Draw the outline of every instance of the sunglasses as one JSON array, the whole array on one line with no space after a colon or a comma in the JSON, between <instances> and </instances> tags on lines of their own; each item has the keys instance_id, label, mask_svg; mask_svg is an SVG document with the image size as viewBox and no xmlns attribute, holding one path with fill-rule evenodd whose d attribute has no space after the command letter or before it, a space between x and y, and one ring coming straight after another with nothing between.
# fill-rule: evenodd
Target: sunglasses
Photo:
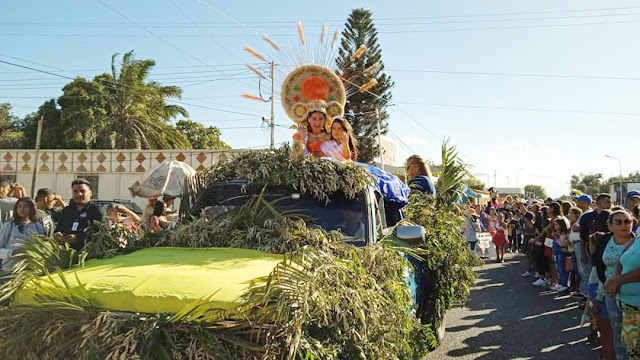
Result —
<instances>
[{"instance_id":1,"label":"sunglasses","mask_svg":"<svg viewBox=\"0 0 640 360\"><path fill-rule=\"evenodd\" d=\"M618 226L621 225L628 225L632 224L633 220L626 218L628 219L615 219L611 221L611 224L614 225Z\"/></svg>"}]
</instances>

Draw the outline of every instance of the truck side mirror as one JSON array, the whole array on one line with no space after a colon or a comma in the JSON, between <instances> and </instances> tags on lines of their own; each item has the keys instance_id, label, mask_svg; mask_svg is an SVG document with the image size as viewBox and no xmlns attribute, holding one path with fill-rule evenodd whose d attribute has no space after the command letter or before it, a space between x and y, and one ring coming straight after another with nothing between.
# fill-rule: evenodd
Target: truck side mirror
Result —
<instances>
[{"instance_id":1,"label":"truck side mirror","mask_svg":"<svg viewBox=\"0 0 640 360\"><path fill-rule=\"evenodd\" d=\"M396 228L396 235L398 239L414 242L424 241L425 237L425 230L423 226L413 225L403 225Z\"/></svg>"}]
</instances>

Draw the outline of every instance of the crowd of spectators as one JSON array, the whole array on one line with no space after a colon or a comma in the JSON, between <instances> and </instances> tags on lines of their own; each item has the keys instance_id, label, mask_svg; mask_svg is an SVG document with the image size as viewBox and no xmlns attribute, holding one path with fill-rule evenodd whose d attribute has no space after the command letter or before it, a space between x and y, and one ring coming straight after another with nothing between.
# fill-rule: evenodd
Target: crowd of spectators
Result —
<instances>
[{"instance_id":1,"label":"crowd of spectators","mask_svg":"<svg viewBox=\"0 0 640 360\"><path fill-rule=\"evenodd\" d=\"M526 267L521 277L535 277L532 285L571 295L579 300L579 307L582 311L581 326L590 324L589 342L599 345L604 359L640 359L640 192L630 191L626 198L626 208L613 205L611 196L605 193L599 194L594 199L587 195L578 196L569 201L555 201L551 199L524 199L508 196L502 200L495 196L487 206L467 206L467 223L463 229L472 248L477 244L477 232L489 232L496 251L496 261L504 262L504 251L524 254ZM480 254L487 250L476 249Z\"/></svg>"},{"instance_id":2,"label":"crowd of spectators","mask_svg":"<svg viewBox=\"0 0 640 360\"><path fill-rule=\"evenodd\" d=\"M72 197L68 204L52 190L47 188L39 189L34 200L26 196L26 191L22 185L4 181L0 183L0 248L0 259L3 271L11 271L24 252L24 244L29 237L45 236L53 238L60 244L66 244L77 251L81 251L85 244L88 228L109 221L110 226L117 227L135 234L141 235L143 231L157 232L165 230L175 223L176 213L170 209L174 198L150 199L142 216L123 205L116 202L110 203L105 209L100 205L92 201L93 195L90 182L82 178L78 178L71 183Z\"/></svg>"}]
</instances>

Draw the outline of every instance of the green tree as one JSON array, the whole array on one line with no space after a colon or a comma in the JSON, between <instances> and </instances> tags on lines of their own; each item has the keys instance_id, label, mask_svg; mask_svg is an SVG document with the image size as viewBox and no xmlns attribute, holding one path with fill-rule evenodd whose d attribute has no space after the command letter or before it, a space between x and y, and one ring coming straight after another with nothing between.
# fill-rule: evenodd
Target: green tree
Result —
<instances>
[{"instance_id":1,"label":"green tree","mask_svg":"<svg viewBox=\"0 0 640 360\"><path fill-rule=\"evenodd\" d=\"M622 182L640 182L640 171L636 171L631 173L627 176L622 175ZM603 191L606 187L607 191L608 191L610 185L616 183L620 182L620 176L615 176L608 179L603 186Z\"/></svg>"},{"instance_id":2,"label":"green tree","mask_svg":"<svg viewBox=\"0 0 640 360\"><path fill-rule=\"evenodd\" d=\"M181 98L182 90L175 86L164 86L154 81L147 81L150 70L156 65L154 60L136 60L132 51L123 55L119 65L117 61L118 54L112 55L111 73L103 73L90 80L79 77L63 88L63 94L58 100L59 110L52 101L45 103L36 114L28 117L23 122L23 131L28 134L29 141L37 126L37 119L41 115L46 116L43 133L51 133L52 148L123 149L157 149L190 148L190 144L186 137L171 124L171 120L179 115L188 116L187 110L179 106L167 104L166 99Z\"/></svg>"},{"instance_id":3,"label":"green tree","mask_svg":"<svg viewBox=\"0 0 640 360\"><path fill-rule=\"evenodd\" d=\"M217 127L209 126L211 127L206 127L200 123L189 120L181 120L176 123L176 128L188 139L193 149L230 149L230 146L228 145L220 139L221 133Z\"/></svg>"},{"instance_id":4,"label":"green tree","mask_svg":"<svg viewBox=\"0 0 640 360\"><path fill-rule=\"evenodd\" d=\"M22 141L22 132L17 128L19 120L12 112L12 106L8 103L0 103L0 148L6 149L19 147Z\"/></svg>"},{"instance_id":5,"label":"green tree","mask_svg":"<svg viewBox=\"0 0 640 360\"><path fill-rule=\"evenodd\" d=\"M541 198L546 199L547 195L546 191L542 186L538 185L526 185L524 189L527 196L533 196L537 198Z\"/></svg>"},{"instance_id":6,"label":"green tree","mask_svg":"<svg viewBox=\"0 0 640 360\"><path fill-rule=\"evenodd\" d=\"M470 189L474 190L478 190L482 191L486 190L486 185L480 180L471 174L469 174L467 178L463 181L469 186Z\"/></svg>"},{"instance_id":7,"label":"green tree","mask_svg":"<svg viewBox=\"0 0 640 360\"><path fill-rule=\"evenodd\" d=\"M384 66L381 59L381 50L378 44L377 31L372 19L372 12L361 8L352 10L346 24L346 28L342 33L341 46L338 53L337 63L340 76L346 80L345 85L347 92L353 94L347 100L345 108L345 117L352 125L359 144L359 161L370 162L378 155L379 151L376 141L378 119L375 113L377 108L379 111L382 133L386 133L388 115L385 108L392 98L390 89L394 84L389 76L383 73ZM358 87L375 78L379 82L367 92L358 92ZM355 53L361 45L365 45L367 49L362 56L354 61L350 60L351 55Z\"/></svg>"},{"instance_id":8,"label":"green tree","mask_svg":"<svg viewBox=\"0 0 640 360\"><path fill-rule=\"evenodd\" d=\"M580 174L572 176L570 180L570 188L578 190L586 194L594 195L602 191L606 191L608 188L603 181L603 175L600 173L590 174L586 174L580 173Z\"/></svg>"},{"instance_id":9,"label":"green tree","mask_svg":"<svg viewBox=\"0 0 640 360\"><path fill-rule=\"evenodd\" d=\"M82 133L81 133L62 118L62 113L54 99L50 99L41 105L37 111L24 117L20 122L20 127L24 135L22 146L24 148L33 148L36 141L38 120L43 117L43 129L41 141L41 147L44 149L54 149L58 148L73 149L82 149L87 147L83 141Z\"/></svg>"}]
</instances>

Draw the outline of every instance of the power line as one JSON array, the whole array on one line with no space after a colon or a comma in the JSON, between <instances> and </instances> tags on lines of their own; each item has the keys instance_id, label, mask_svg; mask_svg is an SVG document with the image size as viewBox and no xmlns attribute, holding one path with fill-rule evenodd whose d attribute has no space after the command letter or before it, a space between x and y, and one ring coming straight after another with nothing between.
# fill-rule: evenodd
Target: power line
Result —
<instances>
[{"instance_id":1,"label":"power line","mask_svg":"<svg viewBox=\"0 0 640 360\"><path fill-rule=\"evenodd\" d=\"M425 130L430 134L440 141L444 141L445 137L444 136L440 136L436 134L417 120L403 109L399 107L399 110L405 114L405 115L419 126ZM477 162L470 157L458 150L458 153L462 156L467 158L472 164Z\"/></svg>"},{"instance_id":2,"label":"power line","mask_svg":"<svg viewBox=\"0 0 640 360\"><path fill-rule=\"evenodd\" d=\"M58 77L67 79L74 80L76 79L69 77L51 72L46 71L38 69L17 64L1 60L0 59L0 63L4 63L9 65L27 69L34 71L43 73ZM256 114L251 114L221 109L218 108L206 107L193 104L185 103L175 100L171 99L167 99L167 101L171 101L176 103L181 104L210 109L223 112L238 114L244 115L257 116ZM37 89L52 88L52 87L42 87L30 88L26 88L18 89L10 89L13 90L28 90ZM58 87L53 87L54 89Z\"/></svg>"},{"instance_id":3,"label":"power line","mask_svg":"<svg viewBox=\"0 0 640 360\"><path fill-rule=\"evenodd\" d=\"M9 62L8 61L0 60L0 63L3 63L8 65L26 69L54 76L67 79L74 80L74 78L62 75L47 71L34 68Z\"/></svg>"},{"instance_id":4,"label":"power line","mask_svg":"<svg viewBox=\"0 0 640 360\"><path fill-rule=\"evenodd\" d=\"M536 77L551 78L568 78L583 79L606 80L629 80L638 81L640 78L636 77L608 76L597 76L575 75L549 74L540 74L518 73L481 72L461 71L426 70L410 69L384 69L388 72L402 72L423 73L446 74L475 75L498 76Z\"/></svg>"},{"instance_id":5,"label":"power line","mask_svg":"<svg viewBox=\"0 0 640 360\"><path fill-rule=\"evenodd\" d=\"M397 135L390 129L387 129L389 133L399 141L405 148L409 150L409 152L413 154L417 154L417 152L410 147Z\"/></svg>"},{"instance_id":6,"label":"power line","mask_svg":"<svg viewBox=\"0 0 640 360\"><path fill-rule=\"evenodd\" d=\"M428 19L461 18L488 17L506 16L517 15L527 15L554 14L580 12L606 11L623 10L640 9L640 6L630 6L628 7L594 8L592 9L576 9L541 11L517 12L491 13L475 14L453 15L441 15L413 17L405 17L373 18L374 21L409 20ZM84 23L69 23L64 25L73 26L111 26L116 27L127 26L127 23L82 22ZM20 22L0 22L0 25L17 25L26 24L36 26L53 26L62 25L59 23L52 23L36 22L32 23ZM265 24L290 24L291 20L275 20L273 21L246 21L243 23L256 25ZM344 19L323 20L307 19L308 20L301 20L305 23L345 23ZM146 26L179 25L189 25L189 23L181 23L171 22L169 23L139 23ZM224 25L221 23L201 23L201 25Z\"/></svg>"},{"instance_id":7,"label":"power line","mask_svg":"<svg viewBox=\"0 0 640 360\"><path fill-rule=\"evenodd\" d=\"M156 73L155 72L156 69L172 69L195 68L209 68L205 65L181 65L179 66L156 66L152 69L152 73L155 75L182 74L182 72ZM236 63L232 64L213 64L210 66L219 67L229 67L233 66L238 68L229 70L237 70L246 69L246 64L242 63ZM74 71L79 72L87 72L92 71L105 72L110 70L102 68L98 69L72 69L64 70L56 68L52 69L68 72ZM16 71L14 72L0 72L0 73L5 74L16 74L29 73L29 71ZM29 62L29 61L17 58L13 58L5 55L0 54L0 56L6 57L25 62ZM187 73L209 72L213 71L207 71L199 70L201 71L189 72ZM50 67L49 66L37 63L34 64L46 67ZM260 66L260 64L252 64L255 66Z\"/></svg>"},{"instance_id":8,"label":"power line","mask_svg":"<svg viewBox=\"0 0 640 360\"><path fill-rule=\"evenodd\" d=\"M579 110L548 109L536 108L507 107L489 106L454 104L428 103L405 102L395 102L399 104L414 105L426 106L443 107L466 108L477 109L500 110L525 111L545 112L568 113L586 114L605 115L613 115L636 116L640 115L640 113L616 112L587 111Z\"/></svg>"},{"instance_id":9,"label":"power line","mask_svg":"<svg viewBox=\"0 0 640 360\"><path fill-rule=\"evenodd\" d=\"M167 41L161 36L157 35L143 26L140 25L125 15L115 9L102 0L96 0L109 9L128 21L133 24L137 26L146 32L159 40L189 57L204 65L206 65L210 68L219 72L223 75L227 75L224 72L217 69L198 58L177 46ZM245 85L251 86L239 80L237 80Z\"/></svg>"},{"instance_id":10,"label":"power line","mask_svg":"<svg viewBox=\"0 0 640 360\"><path fill-rule=\"evenodd\" d=\"M170 101L178 104L192 106L201 108L214 110L222 112L237 114L241 115L256 116L261 116L259 115L247 113L239 112L217 108L212 107L193 104L180 101L171 99L166 100Z\"/></svg>"},{"instance_id":11,"label":"power line","mask_svg":"<svg viewBox=\"0 0 640 360\"><path fill-rule=\"evenodd\" d=\"M490 27L433 29L386 31L378 31L378 34L410 34L429 33L452 32L475 31L500 30L528 29L539 28L567 27L576 26L606 25L609 24L627 24L640 22L640 20L630 20L624 21L612 21L556 24L522 25L518 26ZM128 34L67 34L35 33L0 33L0 36L22 36L45 37L78 37L101 38L119 38L123 37L132 38L158 37L156 35ZM227 37L240 37L255 36L257 35L229 34L209 34L205 35L183 34L164 34L163 37L170 38L198 38L214 36ZM299 36L293 32L286 34L269 34L270 37L287 37L291 38ZM321 33L310 33L306 36L319 36Z\"/></svg>"}]
</instances>

